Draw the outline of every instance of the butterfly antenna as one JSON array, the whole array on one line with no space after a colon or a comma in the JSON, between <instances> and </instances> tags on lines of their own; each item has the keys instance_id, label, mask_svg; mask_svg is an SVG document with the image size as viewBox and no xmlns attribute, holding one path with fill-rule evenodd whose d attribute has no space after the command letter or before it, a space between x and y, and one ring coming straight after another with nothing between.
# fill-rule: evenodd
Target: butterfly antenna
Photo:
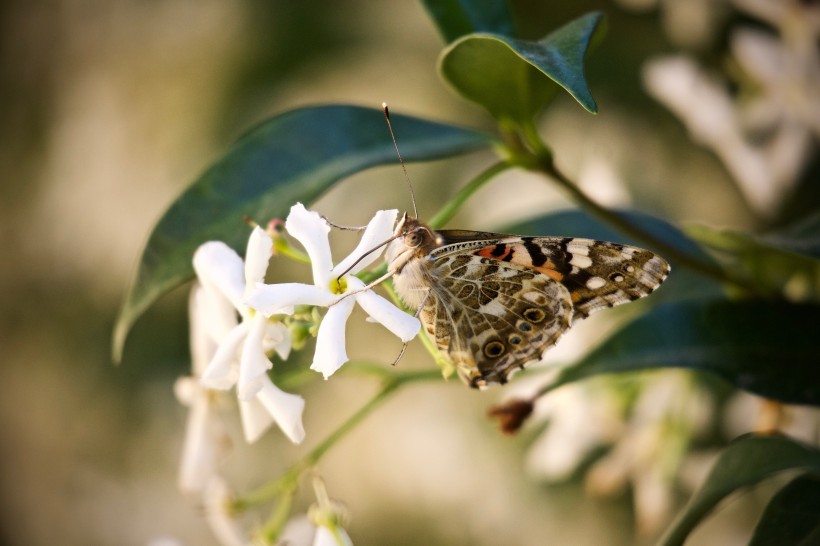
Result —
<instances>
[{"instance_id":1,"label":"butterfly antenna","mask_svg":"<svg viewBox=\"0 0 820 546\"><path fill-rule=\"evenodd\" d=\"M418 214L414 192L412 184L404 161L400 153L392 126L390 119L388 107L386 102L382 102L383 113L385 117L396 152L405 176L408 186L413 206L414 213L414 217L418 219Z\"/></svg>"}]
</instances>

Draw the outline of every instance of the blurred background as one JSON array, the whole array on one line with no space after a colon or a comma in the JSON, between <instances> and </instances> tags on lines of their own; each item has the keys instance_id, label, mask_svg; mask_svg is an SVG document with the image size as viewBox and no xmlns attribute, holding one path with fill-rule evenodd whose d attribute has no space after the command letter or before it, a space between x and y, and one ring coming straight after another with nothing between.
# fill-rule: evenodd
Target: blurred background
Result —
<instances>
[{"instance_id":1,"label":"blurred background","mask_svg":"<svg viewBox=\"0 0 820 546\"><path fill-rule=\"evenodd\" d=\"M0 541L4 544L146 544L159 537L172 537L187 545L215 545L198 498L183 496L175 485L186 412L173 395L174 380L189 372L185 287L166 296L141 319L128 340L123 363L115 368L110 359L111 327L149 231L170 202L246 129L263 118L298 106L321 103L390 104L392 111L491 129L486 114L455 96L437 76L435 63L443 43L421 3L357 0L288 2L283 0L56 1L44 3L10 0L0 5L0 120L0 250L5 258L0 273L0 424ZM769 201L750 199L727 152L718 150L690 124L648 95L646 63L664 54L683 54L707 71L738 76L743 66L733 59L732 31L742 25L781 38L777 27L735 2L657 0L550 2L512 1L524 37L537 38L591 9L603 9L609 22L607 39L589 58L587 76L601 114L590 116L568 97L560 97L541 125L561 167L604 204L636 207L667 219L758 230L777 225L817 206L816 131L792 165L785 188ZM556 485L542 480L525 465L536 429L512 438L502 436L484 414L504 393L499 389L475 393L454 380L406 387L329 454L320 466L330 494L344 502L352 517L348 530L357 545L626 544L650 541L657 529L636 537L629 488L606 498L586 496L581 470ZM226 473L240 492L275 477L366 400L376 388L369 380L343 375L305 387L307 443L297 449L275 429L253 447L243 445L236 415L225 422L235 441ZM531 176L514 171L483 189L451 225L469 229L493 229L511 221L571 205L557 189ZM362 225L377 208L410 208L399 165L367 172L340 184L312 206L340 224ZM409 168L423 218L493 160L490 153ZM735 501L701 530L704 544L744 544L758 507L753 495ZM399 345L357 314L349 331L350 357L392 361ZM607 320L596 316L564 342L568 348L554 358L571 358ZM414 345L400 366L424 368L435 365ZM727 84L732 100L739 89ZM341 247L354 241L341 235Z\"/></svg>"}]
</instances>

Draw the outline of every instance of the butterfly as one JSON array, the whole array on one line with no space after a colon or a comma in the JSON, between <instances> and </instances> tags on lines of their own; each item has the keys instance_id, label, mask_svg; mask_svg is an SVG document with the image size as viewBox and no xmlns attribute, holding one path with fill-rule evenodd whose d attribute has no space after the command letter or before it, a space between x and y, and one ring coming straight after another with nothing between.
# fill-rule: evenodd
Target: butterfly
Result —
<instances>
[{"instance_id":1,"label":"butterfly","mask_svg":"<svg viewBox=\"0 0 820 546\"><path fill-rule=\"evenodd\" d=\"M491 383L505 383L512 372L541 357L545 350L553 346L574 322L598 311L647 296L661 285L670 272L670 266L663 258L647 250L622 244L571 237L532 237L462 230L434 230L407 214L398 223L386 253L388 272L401 299L417 312L425 330L440 350L449 356L462 380L473 388L482 388Z\"/></svg>"}]
</instances>

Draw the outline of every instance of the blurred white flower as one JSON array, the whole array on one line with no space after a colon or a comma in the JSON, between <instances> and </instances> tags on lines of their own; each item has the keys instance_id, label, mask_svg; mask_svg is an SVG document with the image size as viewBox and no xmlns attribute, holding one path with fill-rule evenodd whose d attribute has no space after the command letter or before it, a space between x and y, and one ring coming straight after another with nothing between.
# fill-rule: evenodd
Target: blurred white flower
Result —
<instances>
[{"instance_id":1,"label":"blurred white flower","mask_svg":"<svg viewBox=\"0 0 820 546\"><path fill-rule=\"evenodd\" d=\"M313 523L309 517L303 515L299 517L291 519L286 525L279 539L279 543L289 546L352 546L352 542L349 536L344 529L337 524L332 524L326 525Z\"/></svg>"},{"instance_id":2,"label":"blurred white flower","mask_svg":"<svg viewBox=\"0 0 820 546\"><path fill-rule=\"evenodd\" d=\"M534 415L548 422L546 430L534 443L528 456L528 466L531 471L550 480L563 480L569 477L600 448L609 446L608 451L593 463L584 478L588 493L605 495L618 493L631 483L635 507L636 527L639 534L652 534L667 522L671 512L679 467L688 452L690 439L705 428L712 412L712 399L692 382L691 377L680 371L665 371L634 379L641 390L633 402L618 385L607 378L566 386L538 400Z\"/></svg>"},{"instance_id":3,"label":"blurred white flower","mask_svg":"<svg viewBox=\"0 0 820 546\"><path fill-rule=\"evenodd\" d=\"M767 22L776 30L773 34L747 28L736 29L730 36L731 53L743 73L735 83L740 92L731 92L728 82L707 74L694 60L685 56L669 56L651 60L644 68L644 84L650 94L672 111L684 124L695 141L712 149L725 165L749 204L762 215L772 213L795 183L815 148L820 129L820 58L816 45L820 27L820 7L815 3L792 0L777 2L766 0L732 0L735 7Z\"/></svg>"},{"instance_id":4,"label":"blurred white flower","mask_svg":"<svg viewBox=\"0 0 820 546\"><path fill-rule=\"evenodd\" d=\"M334 267L328 237L331 226L315 212L306 210L301 203L292 207L286 222L286 231L303 245L311 260L314 284L286 283L270 285L259 284L247 300L247 304L266 316L292 312L294 305L301 304L330 307L319 326L312 369L321 372L327 379L348 360L345 347L345 324L357 302L372 319L382 324L405 343L415 337L420 327L420 322L371 290L361 290L366 285L354 275L378 259L383 249L369 252L392 237L397 210L378 211L368 225L354 251Z\"/></svg>"},{"instance_id":5,"label":"blurred white flower","mask_svg":"<svg viewBox=\"0 0 820 546\"><path fill-rule=\"evenodd\" d=\"M228 485L220 478L215 476L209 483L203 498L206 519L215 537L222 546L246 546L251 543L240 521L230 510L230 504L233 499L233 494Z\"/></svg>"},{"instance_id":6,"label":"blurred white flower","mask_svg":"<svg viewBox=\"0 0 820 546\"><path fill-rule=\"evenodd\" d=\"M272 254L272 239L260 228L256 226L249 239L245 262L225 243L214 241L200 245L194 256L194 268L205 293L202 319L206 330L218 346L201 378L202 384L208 388L226 390L236 385L245 437L248 442L254 442L275 421L292 442L299 443L305 438L301 418L305 402L300 396L283 392L274 385L266 373L273 366L267 354L275 351L283 359L287 358L291 348L290 334L286 326L277 320L268 318L248 307L243 301L255 284L263 280ZM237 311L242 321L237 321Z\"/></svg>"},{"instance_id":7,"label":"blurred white flower","mask_svg":"<svg viewBox=\"0 0 820 546\"><path fill-rule=\"evenodd\" d=\"M199 492L203 490L211 477L215 474L220 448L227 445L227 437L220 427L216 414L217 393L206 388L200 382L201 375L216 350L217 344L204 328L206 322L205 317L208 307L205 301L207 296L201 285L197 283L191 290L189 298L190 343L192 363L192 375L178 379L175 385L175 393L179 401L189 408L178 479L179 488L185 492Z\"/></svg>"}]
</instances>

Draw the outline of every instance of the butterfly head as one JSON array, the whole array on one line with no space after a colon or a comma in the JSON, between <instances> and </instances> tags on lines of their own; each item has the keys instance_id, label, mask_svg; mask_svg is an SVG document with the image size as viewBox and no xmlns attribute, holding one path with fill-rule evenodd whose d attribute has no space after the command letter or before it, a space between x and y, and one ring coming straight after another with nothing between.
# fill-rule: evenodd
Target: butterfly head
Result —
<instances>
[{"instance_id":1,"label":"butterfly head","mask_svg":"<svg viewBox=\"0 0 820 546\"><path fill-rule=\"evenodd\" d=\"M394 234L395 239L387 249L387 261L398 271L409 261L414 258L420 258L428 254L442 242L440 237L434 230L420 222L417 218L411 217L405 213L397 225Z\"/></svg>"}]
</instances>

